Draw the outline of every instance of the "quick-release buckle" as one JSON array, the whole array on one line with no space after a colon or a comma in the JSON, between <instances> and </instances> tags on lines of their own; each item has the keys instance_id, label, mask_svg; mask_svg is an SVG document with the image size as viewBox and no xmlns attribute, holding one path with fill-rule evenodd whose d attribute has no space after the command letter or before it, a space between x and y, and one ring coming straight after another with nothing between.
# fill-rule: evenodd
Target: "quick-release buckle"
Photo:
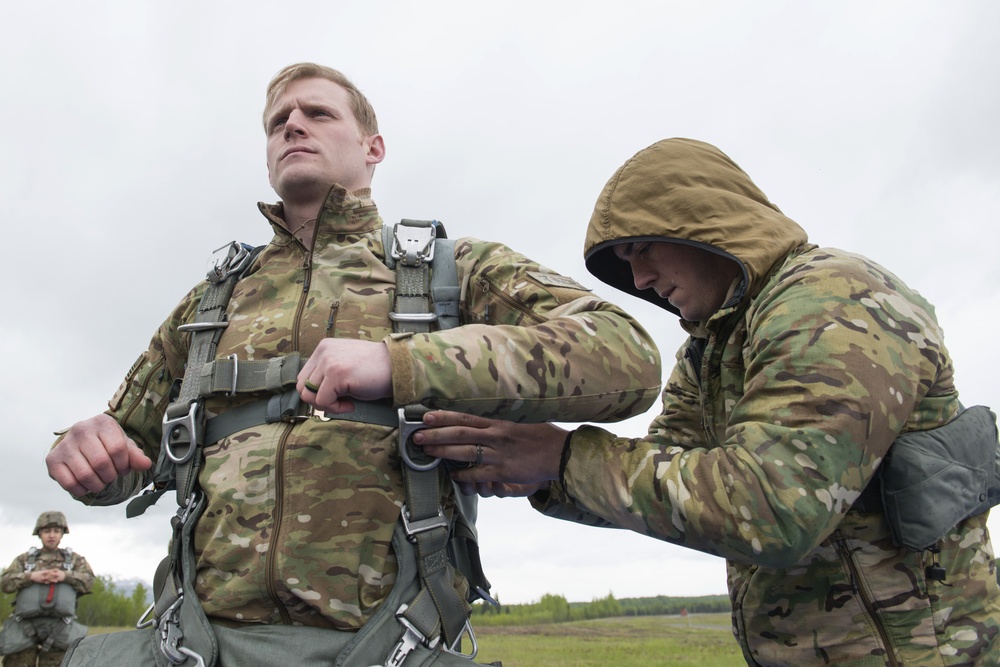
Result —
<instances>
[{"instance_id":1,"label":"quick-release buckle","mask_svg":"<svg viewBox=\"0 0 1000 667\"><path fill-rule=\"evenodd\" d=\"M242 273L248 265L251 257L250 250L241 243L234 241L215 250L209 259L206 277L208 281L215 284L221 283L233 274Z\"/></svg>"},{"instance_id":2,"label":"quick-release buckle","mask_svg":"<svg viewBox=\"0 0 1000 667\"><path fill-rule=\"evenodd\" d=\"M170 461L178 465L186 463L193 456L196 449L196 440L198 417L199 401L192 401L188 413L179 417L171 418L166 414L164 414L161 445ZM179 454L175 453L174 444L181 446L187 446L186 450ZM185 429L188 437L184 440L180 429Z\"/></svg>"},{"instance_id":3,"label":"quick-release buckle","mask_svg":"<svg viewBox=\"0 0 1000 667\"><path fill-rule=\"evenodd\" d=\"M396 618L404 628L404 634L392 650L384 663L384 667L400 667L404 662L407 656L421 644L432 651L440 641L440 636L429 639L403 615L409 607L403 603L396 612Z\"/></svg>"},{"instance_id":4,"label":"quick-release buckle","mask_svg":"<svg viewBox=\"0 0 1000 667\"><path fill-rule=\"evenodd\" d=\"M392 258L401 262L407 266L417 266L423 262L429 262L433 260L434 252L434 241L437 235L436 225L429 221L404 220L395 226L394 237L394 243L391 253Z\"/></svg>"},{"instance_id":5,"label":"quick-release buckle","mask_svg":"<svg viewBox=\"0 0 1000 667\"><path fill-rule=\"evenodd\" d=\"M171 664L178 665L190 658L194 659L196 667L205 667L206 664L203 657L198 653L179 645L184 636L179 624L179 610L184 598L183 591L179 591L179 595L176 601L168 608L159 622L160 640L160 651Z\"/></svg>"},{"instance_id":6,"label":"quick-release buckle","mask_svg":"<svg viewBox=\"0 0 1000 667\"><path fill-rule=\"evenodd\" d=\"M440 465L441 459L434 457L429 457L420 451L419 457L427 459L423 462L417 462L409 450L410 439L415 432L425 429L427 425L423 423L422 418L429 410L423 406L417 405L398 409L399 423L398 428L399 448L400 454L404 462L409 468L419 471L429 471ZM416 419L408 418L408 412L411 417L416 417Z\"/></svg>"}]
</instances>

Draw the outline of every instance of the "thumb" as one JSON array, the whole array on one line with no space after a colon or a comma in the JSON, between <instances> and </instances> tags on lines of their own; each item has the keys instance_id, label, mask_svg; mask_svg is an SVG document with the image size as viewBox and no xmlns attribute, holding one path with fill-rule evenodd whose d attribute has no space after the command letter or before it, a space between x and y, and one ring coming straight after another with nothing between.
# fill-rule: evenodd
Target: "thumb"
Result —
<instances>
[{"instance_id":1,"label":"thumb","mask_svg":"<svg viewBox=\"0 0 1000 667\"><path fill-rule=\"evenodd\" d=\"M152 460L133 442L130 440L128 448L129 459L128 463L130 468L133 470L143 471L149 469L153 464Z\"/></svg>"}]
</instances>

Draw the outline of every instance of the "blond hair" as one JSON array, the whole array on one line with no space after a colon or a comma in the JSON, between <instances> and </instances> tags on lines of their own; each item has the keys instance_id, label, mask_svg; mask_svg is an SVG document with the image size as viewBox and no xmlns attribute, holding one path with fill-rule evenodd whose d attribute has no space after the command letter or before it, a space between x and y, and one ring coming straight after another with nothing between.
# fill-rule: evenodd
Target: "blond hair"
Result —
<instances>
[{"instance_id":1,"label":"blond hair","mask_svg":"<svg viewBox=\"0 0 1000 667\"><path fill-rule=\"evenodd\" d=\"M267 87L263 119L265 130L267 130L267 116L274 103L292 81L308 78L320 78L329 80L341 86L347 91L355 119L365 135L370 136L379 133L375 111L368 100L346 75L335 69L313 63L306 62L293 64L285 67L274 76Z\"/></svg>"}]
</instances>

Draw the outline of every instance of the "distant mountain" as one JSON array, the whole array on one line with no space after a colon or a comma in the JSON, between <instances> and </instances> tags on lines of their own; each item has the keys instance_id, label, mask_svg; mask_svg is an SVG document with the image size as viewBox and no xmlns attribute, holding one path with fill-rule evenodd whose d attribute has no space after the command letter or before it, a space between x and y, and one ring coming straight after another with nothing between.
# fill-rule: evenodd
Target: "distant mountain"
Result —
<instances>
[{"instance_id":1,"label":"distant mountain","mask_svg":"<svg viewBox=\"0 0 1000 667\"><path fill-rule=\"evenodd\" d=\"M137 578L112 579L115 587L118 591L129 597L134 593L138 585L142 585L146 592L146 600L147 604L151 604L153 600L153 587L150 582Z\"/></svg>"}]
</instances>

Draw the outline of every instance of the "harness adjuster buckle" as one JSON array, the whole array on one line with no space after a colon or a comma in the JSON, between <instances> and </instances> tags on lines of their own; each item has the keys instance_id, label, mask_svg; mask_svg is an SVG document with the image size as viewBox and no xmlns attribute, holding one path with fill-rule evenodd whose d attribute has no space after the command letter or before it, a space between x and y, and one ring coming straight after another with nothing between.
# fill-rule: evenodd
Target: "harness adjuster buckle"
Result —
<instances>
[{"instance_id":1,"label":"harness adjuster buckle","mask_svg":"<svg viewBox=\"0 0 1000 667\"><path fill-rule=\"evenodd\" d=\"M448 518L444 515L442 508L438 507L438 514L424 519L411 520L408 506L404 504L401 509L401 520L408 539L414 538L417 534L431 530L442 528L447 529L449 526Z\"/></svg>"},{"instance_id":2,"label":"harness adjuster buckle","mask_svg":"<svg viewBox=\"0 0 1000 667\"><path fill-rule=\"evenodd\" d=\"M401 667L408 655L420 644L433 651L440 641L440 635L429 639L412 623L404 615L408 608L407 604L401 604L396 613L396 619L405 629L402 637L389 654L383 667Z\"/></svg>"},{"instance_id":3,"label":"harness adjuster buckle","mask_svg":"<svg viewBox=\"0 0 1000 667\"><path fill-rule=\"evenodd\" d=\"M241 274L250 263L251 253L243 244L234 241L215 250L209 259L206 275L208 281L214 284L221 283L234 274Z\"/></svg>"},{"instance_id":4,"label":"harness adjuster buckle","mask_svg":"<svg viewBox=\"0 0 1000 667\"><path fill-rule=\"evenodd\" d=\"M437 235L436 226L427 221L403 221L395 226L394 243L391 252L391 257L406 266L418 266L422 263L432 261L434 254L434 241Z\"/></svg>"}]
</instances>

